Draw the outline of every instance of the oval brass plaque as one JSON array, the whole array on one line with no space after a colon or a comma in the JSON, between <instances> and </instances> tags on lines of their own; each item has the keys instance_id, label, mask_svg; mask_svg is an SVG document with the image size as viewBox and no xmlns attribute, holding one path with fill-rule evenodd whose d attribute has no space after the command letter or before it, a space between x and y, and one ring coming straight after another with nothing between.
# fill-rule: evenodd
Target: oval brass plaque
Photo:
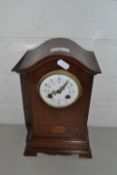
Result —
<instances>
[{"instance_id":1,"label":"oval brass plaque","mask_svg":"<svg viewBox=\"0 0 117 175\"><path fill-rule=\"evenodd\" d=\"M60 134L65 133L66 129L67 128L61 125L57 125L55 126L50 130L54 133L62 133Z\"/></svg>"}]
</instances>

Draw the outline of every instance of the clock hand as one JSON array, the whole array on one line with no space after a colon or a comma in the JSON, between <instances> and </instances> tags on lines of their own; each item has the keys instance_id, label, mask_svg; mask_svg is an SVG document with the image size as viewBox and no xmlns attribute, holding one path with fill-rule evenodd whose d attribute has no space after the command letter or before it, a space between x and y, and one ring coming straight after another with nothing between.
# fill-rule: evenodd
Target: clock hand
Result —
<instances>
[{"instance_id":1,"label":"clock hand","mask_svg":"<svg viewBox=\"0 0 117 175\"><path fill-rule=\"evenodd\" d=\"M58 92L59 95L65 88L69 81L66 81L64 85L63 86L59 86L61 87L55 91L56 90L54 90L46 96L48 96L48 98L52 98L54 94L55 96Z\"/></svg>"},{"instance_id":2,"label":"clock hand","mask_svg":"<svg viewBox=\"0 0 117 175\"><path fill-rule=\"evenodd\" d=\"M66 81L65 84L58 89L57 88L56 93L59 93L60 94L65 88L69 81Z\"/></svg>"}]
</instances>

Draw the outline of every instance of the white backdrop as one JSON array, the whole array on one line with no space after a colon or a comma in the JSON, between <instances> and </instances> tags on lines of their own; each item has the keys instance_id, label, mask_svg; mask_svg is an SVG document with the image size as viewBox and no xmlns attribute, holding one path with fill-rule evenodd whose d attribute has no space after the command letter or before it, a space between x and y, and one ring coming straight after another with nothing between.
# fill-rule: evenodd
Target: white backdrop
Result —
<instances>
[{"instance_id":1,"label":"white backdrop","mask_svg":"<svg viewBox=\"0 0 117 175\"><path fill-rule=\"evenodd\" d=\"M92 126L117 126L117 1L115 0L68 0L0 0L0 123L19 124L23 124L24 122L21 94L18 74L11 72L12 67L14 66L26 51L31 48L35 47L44 41L50 38L55 37L66 37L71 39L75 41L80 45L86 49L93 50L96 55L102 70L102 74L95 77L93 93L92 94L92 98L88 124Z\"/></svg>"}]
</instances>

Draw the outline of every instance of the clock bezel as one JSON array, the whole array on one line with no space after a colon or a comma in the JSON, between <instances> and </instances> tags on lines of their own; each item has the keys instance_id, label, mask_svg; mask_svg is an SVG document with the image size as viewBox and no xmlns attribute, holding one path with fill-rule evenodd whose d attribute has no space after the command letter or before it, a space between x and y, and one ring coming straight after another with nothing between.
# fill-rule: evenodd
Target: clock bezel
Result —
<instances>
[{"instance_id":1,"label":"clock bezel","mask_svg":"<svg viewBox=\"0 0 117 175\"><path fill-rule=\"evenodd\" d=\"M54 70L47 73L41 77L36 86L36 89L37 93L46 104L51 107L55 108L59 108L59 109L68 107L75 103L80 97L83 93L83 89L79 80L74 74L66 70L58 69L56 70ZM40 86L43 81L48 77L56 74L65 75L73 79L75 82L79 90L79 93L76 98L73 102L65 106L55 106L51 104L44 100L40 92Z\"/></svg>"}]
</instances>

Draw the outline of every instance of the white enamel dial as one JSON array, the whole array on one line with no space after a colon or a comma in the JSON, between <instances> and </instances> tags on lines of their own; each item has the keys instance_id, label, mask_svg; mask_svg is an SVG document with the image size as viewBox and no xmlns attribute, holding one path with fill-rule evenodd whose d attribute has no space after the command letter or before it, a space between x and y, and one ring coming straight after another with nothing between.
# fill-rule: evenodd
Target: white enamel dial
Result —
<instances>
[{"instance_id":1,"label":"white enamel dial","mask_svg":"<svg viewBox=\"0 0 117 175\"><path fill-rule=\"evenodd\" d=\"M41 79L38 85L38 92L45 103L46 103L51 106L56 108L60 108L68 106L74 103L78 98L81 94L81 86L79 81L74 75L67 71L59 70L57 71L53 71L48 73L44 76Z\"/></svg>"}]
</instances>

